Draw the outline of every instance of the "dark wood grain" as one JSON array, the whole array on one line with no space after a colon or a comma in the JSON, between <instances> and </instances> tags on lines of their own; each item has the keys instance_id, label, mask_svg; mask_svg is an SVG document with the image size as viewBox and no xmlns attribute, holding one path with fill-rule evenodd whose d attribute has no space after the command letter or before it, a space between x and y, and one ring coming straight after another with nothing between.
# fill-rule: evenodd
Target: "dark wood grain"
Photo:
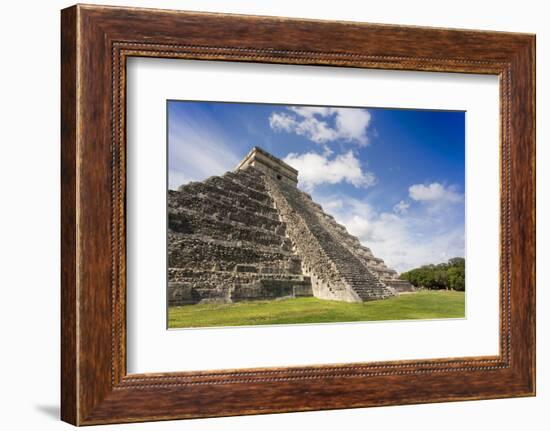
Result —
<instances>
[{"instance_id":1,"label":"dark wood grain","mask_svg":"<svg viewBox=\"0 0 550 431\"><path fill-rule=\"evenodd\" d=\"M63 420L77 425L88 424L359 407L533 395L535 391L535 198L534 87L535 39L533 35L321 21L92 6L76 6L62 11L62 413ZM251 62L493 74L501 78L501 212L500 355L493 357L444 358L431 360L258 369L126 375L125 356L125 192L125 141L126 58L136 56Z\"/></svg>"},{"instance_id":2,"label":"dark wood grain","mask_svg":"<svg viewBox=\"0 0 550 431\"><path fill-rule=\"evenodd\" d=\"M76 196L76 102L76 64L77 60L76 43L76 8L67 9L62 15L61 26L61 205L61 254L62 258L61 273L61 312L62 316L61 335L61 416L63 420L72 423L78 423L77 368L77 315L76 276L76 215L77 211Z\"/></svg>"}]
</instances>

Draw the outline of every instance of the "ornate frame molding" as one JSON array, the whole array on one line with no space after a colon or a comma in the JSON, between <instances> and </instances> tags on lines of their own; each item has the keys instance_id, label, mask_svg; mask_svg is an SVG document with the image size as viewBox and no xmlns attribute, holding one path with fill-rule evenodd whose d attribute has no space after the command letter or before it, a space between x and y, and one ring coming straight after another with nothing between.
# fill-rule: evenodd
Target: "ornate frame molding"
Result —
<instances>
[{"instance_id":1,"label":"ornate frame molding","mask_svg":"<svg viewBox=\"0 0 550 431\"><path fill-rule=\"evenodd\" d=\"M78 5L62 11L62 390L62 419L74 424L89 424L369 406L534 395L535 374L535 312L534 63L534 36L515 34L316 21ZM126 375L125 273L126 59L132 56L229 61L494 74L500 76L501 132L501 211L500 352L499 356L258 369ZM253 390L263 395L265 403L247 396ZM335 31L341 36L337 42L323 36ZM201 30L215 25L218 33ZM257 36L258 27L271 29ZM307 38L316 33L316 41Z\"/></svg>"}]
</instances>

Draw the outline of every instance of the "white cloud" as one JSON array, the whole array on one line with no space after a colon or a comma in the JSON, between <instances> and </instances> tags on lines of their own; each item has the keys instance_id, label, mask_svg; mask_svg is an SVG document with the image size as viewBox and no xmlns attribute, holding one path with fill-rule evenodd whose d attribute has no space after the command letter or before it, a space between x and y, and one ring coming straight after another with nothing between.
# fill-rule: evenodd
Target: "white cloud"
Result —
<instances>
[{"instance_id":1,"label":"white cloud","mask_svg":"<svg viewBox=\"0 0 550 431\"><path fill-rule=\"evenodd\" d=\"M312 117L299 120L294 116L284 113L274 113L269 117L270 127L277 132L283 131L289 133L295 133L299 135L304 136L313 141L320 144L337 139L335 130L333 129L325 122Z\"/></svg>"},{"instance_id":2,"label":"white cloud","mask_svg":"<svg viewBox=\"0 0 550 431\"><path fill-rule=\"evenodd\" d=\"M395 213L400 214L405 214L408 210L411 204L403 200L400 201L400 202L395 205L394 204L393 210Z\"/></svg>"},{"instance_id":3,"label":"white cloud","mask_svg":"<svg viewBox=\"0 0 550 431\"><path fill-rule=\"evenodd\" d=\"M369 187L375 183L376 179L373 173L363 170L359 161L354 155L351 150L330 160L328 154L323 155L312 152L302 154L290 153L284 159L284 161L299 171L299 182L305 189L311 191L318 185L323 183L334 184L345 182L351 184L356 187Z\"/></svg>"},{"instance_id":4,"label":"white cloud","mask_svg":"<svg viewBox=\"0 0 550 431\"><path fill-rule=\"evenodd\" d=\"M341 108L335 109L336 115L336 129L341 137L350 141L357 141L359 144L366 145L367 141L366 131L371 120L371 116L369 112L363 109Z\"/></svg>"},{"instance_id":5,"label":"white cloud","mask_svg":"<svg viewBox=\"0 0 550 431\"><path fill-rule=\"evenodd\" d=\"M221 175L229 170L233 170L240 159L233 152L231 144L226 141L223 133L213 121L206 117L188 117L180 116L171 118L169 125L169 144L168 163L169 167L168 180L170 189L175 189L181 185L193 181L201 181L212 175Z\"/></svg>"},{"instance_id":6,"label":"white cloud","mask_svg":"<svg viewBox=\"0 0 550 431\"><path fill-rule=\"evenodd\" d=\"M428 185L420 184L416 184L409 187L409 194L410 198L416 201L433 202L449 202L454 203L463 201L463 195L457 192L454 188L445 186L437 182L434 182Z\"/></svg>"},{"instance_id":7,"label":"white cloud","mask_svg":"<svg viewBox=\"0 0 550 431\"><path fill-rule=\"evenodd\" d=\"M341 140L358 144L360 146L364 146L368 144L367 132L371 119L371 115L367 110L358 108L301 107L289 107L287 112L275 112L270 115L269 120L270 127L277 132L281 132L294 133L305 137L318 144L324 144L332 141ZM332 120L333 126L328 123Z\"/></svg>"},{"instance_id":8,"label":"white cloud","mask_svg":"<svg viewBox=\"0 0 550 431\"><path fill-rule=\"evenodd\" d=\"M294 106L292 107L288 107L289 110L303 117L307 118L311 118L315 115L326 116L330 115L332 108L328 107L306 107Z\"/></svg>"},{"instance_id":9,"label":"white cloud","mask_svg":"<svg viewBox=\"0 0 550 431\"><path fill-rule=\"evenodd\" d=\"M344 225L350 233L358 237L362 244L370 248L376 256L384 259L388 266L402 272L426 264L443 262L453 257L465 255L464 221L458 214L442 217L440 213L435 213L427 207L422 205L414 207L410 206L407 213L400 214L393 212L378 212L365 201L346 196L324 196L313 193L313 198L322 205L327 213L332 214L338 222Z\"/></svg>"}]
</instances>

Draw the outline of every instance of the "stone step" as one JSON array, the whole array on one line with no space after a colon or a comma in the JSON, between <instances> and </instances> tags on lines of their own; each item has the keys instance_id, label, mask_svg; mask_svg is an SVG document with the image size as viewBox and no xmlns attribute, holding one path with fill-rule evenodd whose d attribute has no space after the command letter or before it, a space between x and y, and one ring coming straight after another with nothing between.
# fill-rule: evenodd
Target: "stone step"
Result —
<instances>
[{"instance_id":1,"label":"stone step","mask_svg":"<svg viewBox=\"0 0 550 431\"><path fill-rule=\"evenodd\" d=\"M239 271L203 270L169 267L168 272L169 278L173 281L182 281L190 279L227 278L242 283L248 283L259 279L272 280L305 281L310 281L310 277L300 274L292 274L284 272L278 273L264 273L256 271L252 272Z\"/></svg>"},{"instance_id":2,"label":"stone step","mask_svg":"<svg viewBox=\"0 0 550 431\"><path fill-rule=\"evenodd\" d=\"M247 300L272 299L290 297L301 297L313 295L310 278L299 275L242 273L223 271L208 271L186 270L175 268L169 268L168 302L170 306L194 304L202 302L234 302Z\"/></svg>"},{"instance_id":3,"label":"stone step","mask_svg":"<svg viewBox=\"0 0 550 431\"><path fill-rule=\"evenodd\" d=\"M213 185L223 190L232 191L236 193L243 193L251 198L260 202L267 202L271 201L271 199L267 192L263 192L256 190L234 181L227 175L222 176L212 177L207 179L204 183L208 185Z\"/></svg>"},{"instance_id":4,"label":"stone step","mask_svg":"<svg viewBox=\"0 0 550 431\"><path fill-rule=\"evenodd\" d=\"M383 279L384 283L396 290L398 292L415 292L416 290L414 286L409 282L405 280L397 279Z\"/></svg>"},{"instance_id":5,"label":"stone step","mask_svg":"<svg viewBox=\"0 0 550 431\"><path fill-rule=\"evenodd\" d=\"M350 249L365 262L367 266L375 275L379 280L397 275L396 271L387 267L383 260L374 256L369 248L362 245L358 238L348 233L345 227L341 225L331 216L321 213L320 214L332 228L332 233L339 241L341 243Z\"/></svg>"},{"instance_id":6,"label":"stone step","mask_svg":"<svg viewBox=\"0 0 550 431\"><path fill-rule=\"evenodd\" d=\"M179 191L171 191L177 201L178 196L185 196L186 194L190 196L203 198L213 202L220 202L229 206L236 206L244 208L252 212L261 214L273 218L277 218L277 214L272 201L266 202L260 202L250 198L250 197L243 193L237 193L223 190L213 185L205 185L201 184L197 185L192 185L180 187Z\"/></svg>"},{"instance_id":7,"label":"stone step","mask_svg":"<svg viewBox=\"0 0 550 431\"><path fill-rule=\"evenodd\" d=\"M211 183L190 183L180 187L178 191L186 192L194 196L201 195L206 195L214 200L221 201L227 204L234 205L238 202L240 207L241 206L248 208L252 211L276 217L278 216L271 199L259 201L255 199L248 194L248 189L244 188L237 192L237 191L221 188ZM169 191L174 193L177 191Z\"/></svg>"},{"instance_id":8,"label":"stone step","mask_svg":"<svg viewBox=\"0 0 550 431\"><path fill-rule=\"evenodd\" d=\"M278 247L263 246L243 241L225 241L213 239L199 235L177 233L168 231L168 267L195 268L203 270L210 270L216 267L220 270L233 271L237 266L242 264L261 265L268 268L278 268L282 271L287 270L292 273L300 272L300 265L295 263L300 259L295 255ZM294 268L291 272L290 268Z\"/></svg>"},{"instance_id":9,"label":"stone step","mask_svg":"<svg viewBox=\"0 0 550 431\"><path fill-rule=\"evenodd\" d=\"M197 247L221 247L229 249L255 250L259 253L277 254L286 258L296 255L291 251L279 246L257 244L252 242L233 239L229 240L212 238L206 235L196 234L183 234L169 230L168 235L170 241L175 243L186 244L191 244Z\"/></svg>"},{"instance_id":10,"label":"stone step","mask_svg":"<svg viewBox=\"0 0 550 431\"><path fill-rule=\"evenodd\" d=\"M190 234L199 234L208 236L213 239L246 241L256 244L282 247L284 250L290 250L291 244L289 239L284 236L284 225L280 224L274 229L267 229L248 223L231 220L222 220L213 215L191 209L182 208L177 210L171 209L168 213L168 228L176 232Z\"/></svg>"},{"instance_id":11,"label":"stone step","mask_svg":"<svg viewBox=\"0 0 550 431\"><path fill-rule=\"evenodd\" d=\"M276 213L264 214L256 212L245 206L237 206L233 203L225 202L203 194L191 194L184 190L171 193L168 197L168 205L169 211L173 208L184 208L207 214L215 215L220 218L234 221L274 231L282 224L276 215Z\"/></svg>"},{"instance_id":12,"label":"stone step","mask_svg":"<svg viewBox=\"0 0 550 431\"><path fill-rule=\"evenodd\" d=\"M260 177L252 178L241 172L243 171L239 171L235 172L227 172L224 177L228 178L244 187L252 190L257 193L262 194L268 194L263 182Z\"/></svg>"}]
</instances>

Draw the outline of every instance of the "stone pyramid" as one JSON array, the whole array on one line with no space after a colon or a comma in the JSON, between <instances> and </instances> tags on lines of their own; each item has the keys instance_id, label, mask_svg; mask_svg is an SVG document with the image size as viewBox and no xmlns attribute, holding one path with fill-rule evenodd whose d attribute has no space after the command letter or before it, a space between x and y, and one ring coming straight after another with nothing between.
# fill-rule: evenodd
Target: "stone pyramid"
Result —
<instances>
[{"instance_id":1,"label":"stone pyramid","mask_svg":"<svg viewBox=\"0 0 550 431\"><path fill-rule=\"evenodd\" d=\"M389 268L355 237L351 235L304 192L298 189L298 171L262 149L255 146L233 172L209 178L202 182L192 182L168 192L168 305L180 305L204 302L228 302L309 296L330 300L357 302L387 298L412 289L410 283L398 279L397 272Z\"/></svg>"}]
</instances>

